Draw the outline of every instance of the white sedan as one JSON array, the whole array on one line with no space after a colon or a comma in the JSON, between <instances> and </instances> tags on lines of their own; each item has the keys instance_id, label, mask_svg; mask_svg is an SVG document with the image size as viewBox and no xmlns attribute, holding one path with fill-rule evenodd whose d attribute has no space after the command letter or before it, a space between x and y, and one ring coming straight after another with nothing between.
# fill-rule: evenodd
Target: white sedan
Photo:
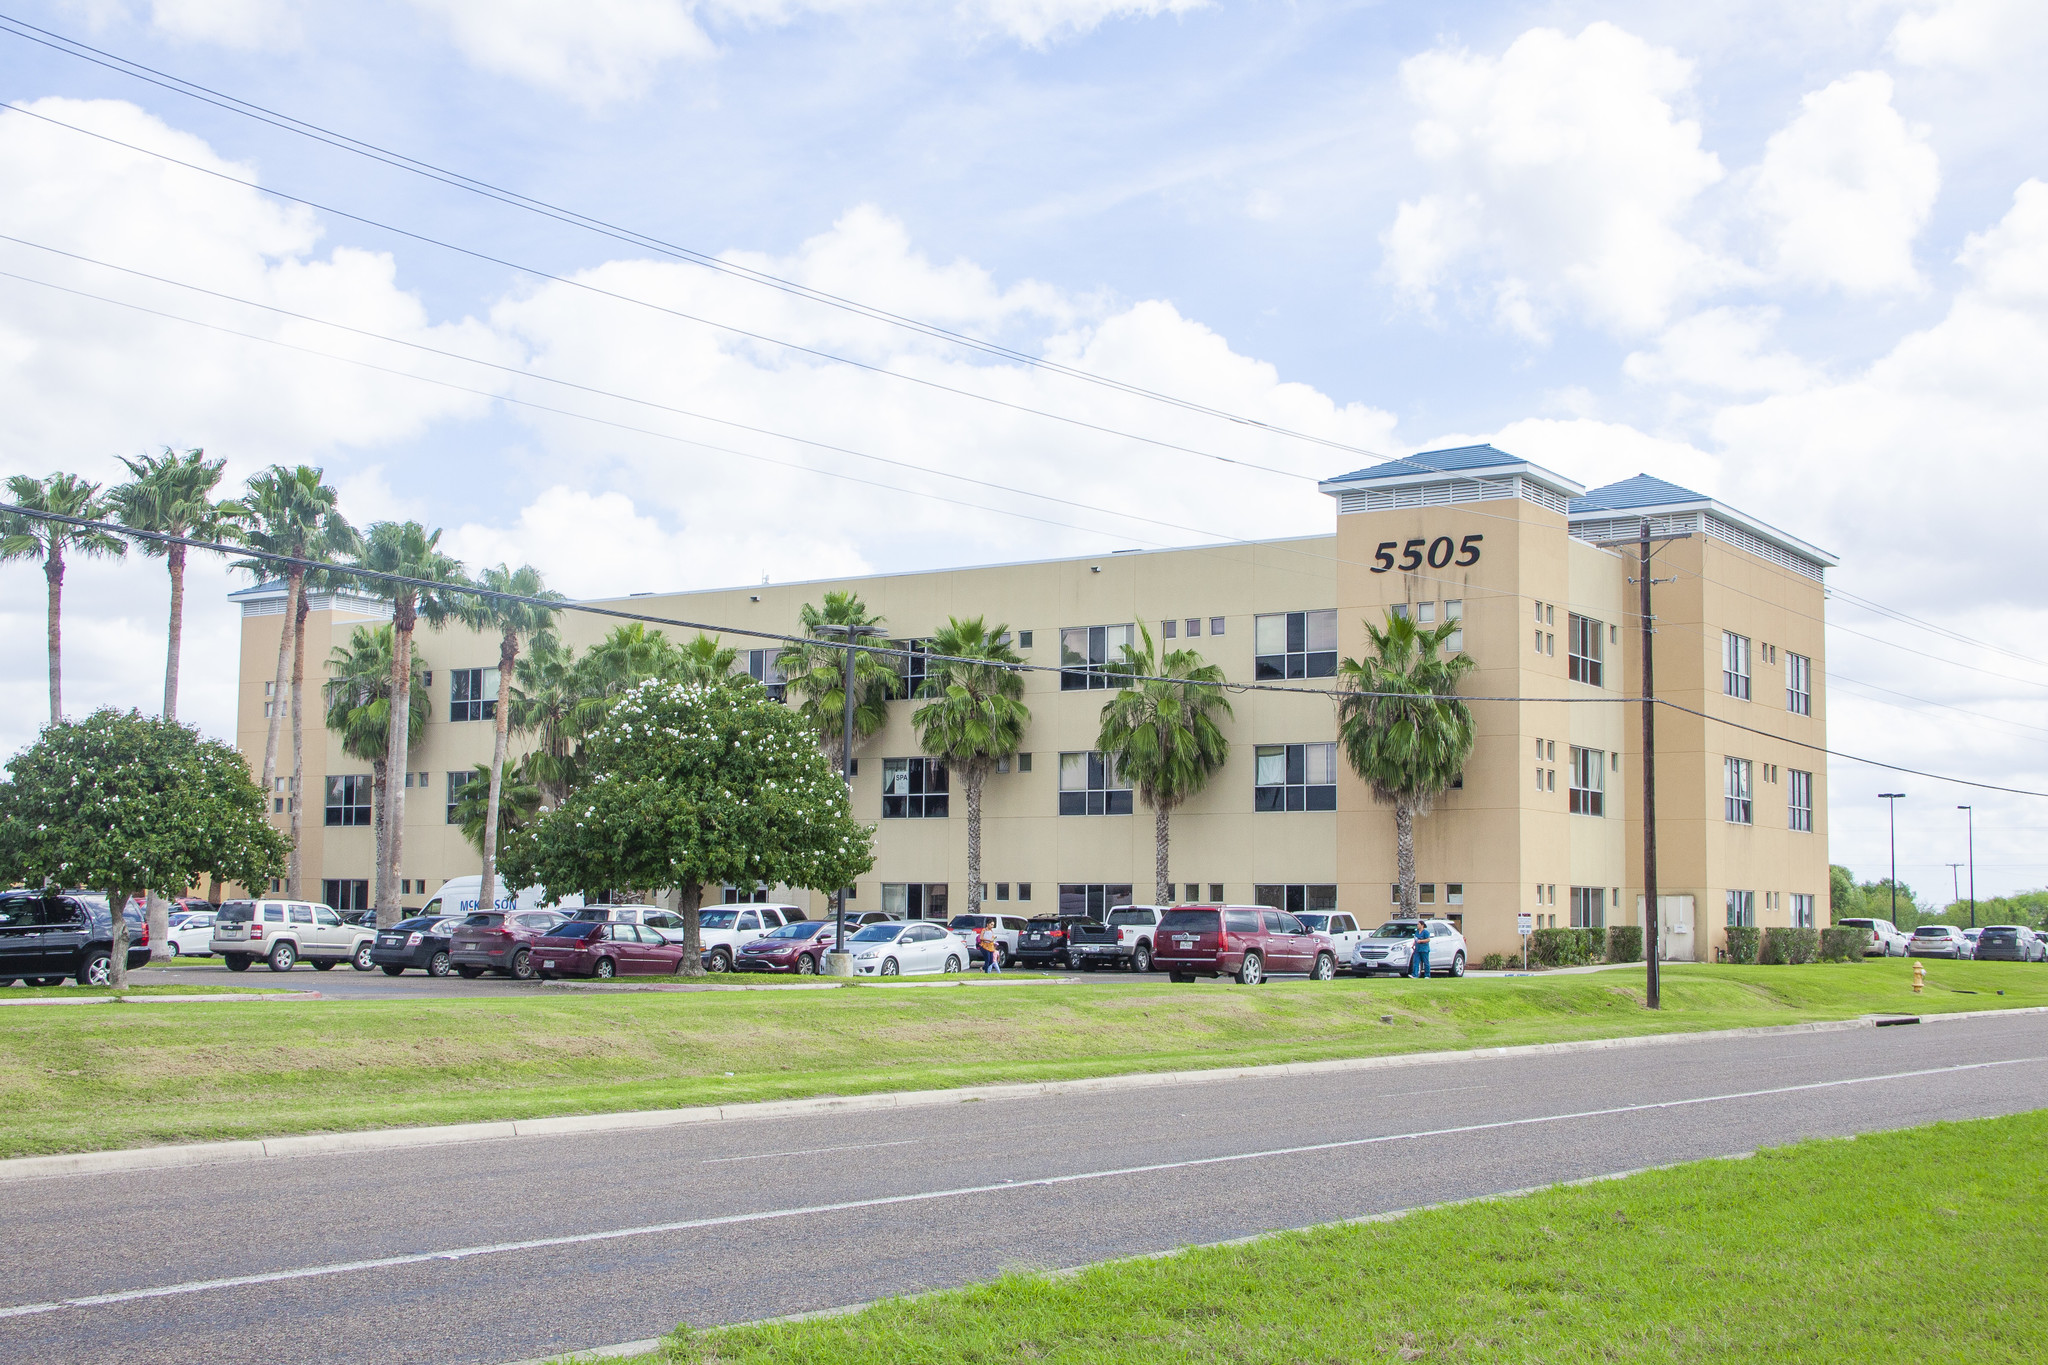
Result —
<instances>
[{"instance_id":1,"label":"white sedan","mask_svg":"<svg viewBox=\"0 0 2048 1365\"><path fill-rule=\"evenodd\" d=\"M895 921L869 924L850 936L849 944L856 976L886 977L931 972L955 973L963 970L971 958L966 940L935 921Z\"/></svg>"},{"instance_id":2,"label":"white sedan","mask_svg":"<svg viewBox=\"0 0 2048 1365\"><path fill-rule=\"evenodd\" d=\"M1467 962L1467 945L1460 931L1448 921L1440 919L1421 921L1396 919L1383 924L1359 942L1351 962L1354 974L1369 976L1384 972L1405 975L1410 974L1416 942L1427 935L1429 941L1429 970L1431 975L1465 976Z\"/></svg>"},{"instance_id":3,"label":"white sedan","mask_svg":"<svg viewBox=\"0 0 2048 1365\"><path fill-rule=\"evenodd\" d=\"M191 912L180 916L169 928L168 939L172 956L211 956L214 915L206 912Z\"/></svg>"}]
</instances>

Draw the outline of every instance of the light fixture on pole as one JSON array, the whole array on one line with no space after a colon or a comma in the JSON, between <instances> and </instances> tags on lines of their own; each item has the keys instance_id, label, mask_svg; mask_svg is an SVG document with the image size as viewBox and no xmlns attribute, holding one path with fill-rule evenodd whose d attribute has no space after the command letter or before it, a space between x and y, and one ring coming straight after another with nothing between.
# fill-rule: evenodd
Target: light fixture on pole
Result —
<instances>
[{"instance_id":1,"label":"light fixture on pole","mask_svg":"<svg viewBox=\"0 0 2048 1365\"><path fill-rule=\"evenodd\" d=\"M1969 805L1959 805L1958 809L1964 810L1967 814L1969 899L1970 911L1970 927L1975 928L1974 855L1974 816L1973 807Z\"/></svg>"},{"instance_id":2,"label":"light fixture on pole","mask_svg":"<svg viewBox=\"0 0 2048 1365\"><path fill-rule=\"evenodd\" d=\"M857 643L861 638L881 634L879 627L862 624L822 623L814 627L814 633L822 637L837 637L843 641L842 693L843 697L842 776L848 787L850 804L853 772L852 748L854 735L855 703L854 683ZM846 887L835 891L836 911L834 951L828 955L828 971L834 975L851 975L851 958L846 939Z\"/></svg>"},{"instance_id":3,"label":"light fixture on pole","mask_svg":"<svg viewBox=\"0 0 2048 1365\"><path fill-rule=\"evenodd\" d=\"M1896 826L1896 799L1903 799L1906 794L1895 792L1878 793L1880 799L1887 800L1890 813L1890 874L1889 881L1891 901L1891 922L1896 930L1897 924Z\"/></svg>"}]
</instances>

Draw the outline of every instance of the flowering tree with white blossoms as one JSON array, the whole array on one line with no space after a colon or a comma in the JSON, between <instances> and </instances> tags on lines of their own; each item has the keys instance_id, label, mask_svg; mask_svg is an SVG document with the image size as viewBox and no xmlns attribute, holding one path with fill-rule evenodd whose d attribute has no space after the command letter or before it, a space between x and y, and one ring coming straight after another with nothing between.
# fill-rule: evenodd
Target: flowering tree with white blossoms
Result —
<instances>
[{"instance_id":1,"label":"flowering tree with white blossoms","mask_svg":"<svg viewBox=\"0 0 2048 1365\"><path fill-rule=\"evenodd\" d=\"M111 985L124 986L128 938L125 904L151 890L181 893L201 878L214 876L256 890L285 871L289 842L266 819L266 802L241 753L173 721L104 709L81 721L53 723L8 764L9 780L0 784L0 882L103 891L112 911Z\"/></svg>"},{"instance_id":2,"label":"flowering tree with white blossoms","mask_svg":"<svg viewBox=\"0 0 2048 1365\"><path fill-rule=\"evenodd\" d=\"M705 886L772 884L831 891L848 885L873 866L872 829L853 819L847 790L799 713L770 699L750 678L691 683L647 679L619 698L583 748L588 778L558 805L509 838L501 858L512 885L545 885L555 893L613 888L676 889L685 925L683 973L701 972L700 909Z\"/></svg>"}]
</instances>

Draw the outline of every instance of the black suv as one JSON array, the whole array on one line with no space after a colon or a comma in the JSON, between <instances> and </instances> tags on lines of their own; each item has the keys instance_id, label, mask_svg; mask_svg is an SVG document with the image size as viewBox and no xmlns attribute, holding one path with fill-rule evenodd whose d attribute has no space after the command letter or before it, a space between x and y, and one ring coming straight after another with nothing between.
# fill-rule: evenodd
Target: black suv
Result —
<instances>
[{"instance_id":1,"label":"black suv","mask_svg":"<svg viewBox=\"0 0 2048 1365\"><path fill-rule=\"evenodd\" d=\"M12 985L18 979L33 985L56 985L69 975L81 985L106 985L111 978L111 914L105 896L82 892L9 891L0 894L0 987ZM144 912L131 902L124 912L128 925L127 967L132 970L147 963L151 955Z\"/></svg>"}]
</instances>

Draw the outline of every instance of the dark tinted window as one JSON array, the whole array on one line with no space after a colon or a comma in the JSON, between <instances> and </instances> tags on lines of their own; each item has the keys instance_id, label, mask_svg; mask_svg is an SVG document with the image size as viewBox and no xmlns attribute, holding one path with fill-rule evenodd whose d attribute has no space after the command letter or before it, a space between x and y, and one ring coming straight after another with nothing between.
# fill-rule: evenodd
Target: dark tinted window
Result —
<instances>
[{"instance_id":1,"label":"dark tinted window","mask_svg":"<svg viewBox=\"0 0 2048 1365\"><path fill-rule=\"evenodd\" d=\"M484 912L470 914L462 923L466 926L489 927L499 925L504 921L505 917L502 913Z\"/></svg>"},{"instance_id":2,"label":"dark tinted window","mask_svg":"<svg viewBox=\"0 0 2048 1365\"><path fill-rule=\"evenodd\" d=\"M230 901L223 904L217 914L217 923L248 923L254 918L254 903L245 901Z\"/></svg>"},{"instance_id":3,"label":"dark tinted window","mask_svg":"<svg viewBox=\"0 0 2048 1365\"><path fill-rule=\"evenodd\" d=\"M994 916L961 914L954 916L947 927L957 930L988 927L996 923Z\"/></svg>"},{"instance_id":4,"label":"dark tinted window","mask_svg":"<svg viewBox=\"0 0 2048 1365\"><path fill-rule=\"evenodd\" d=\"M443 921L437 916L427 916L408 919L397 924L394 929L408 932L425 931L432 928Z\"/></svg>"},{"instance_id":5,"label":"dark tinted window","mask_svg":"<svg viewBox=\"0 0 2048 1365\"><path fill-rule=\"evenodd\" d=\"M1228 911L1226 915L1225 926L1228 931L1234 933L1254 933L1258 931L1258 913L1251 911Z\"/></svg>"},{"instance_id":6,"label":"dark tinted window","mask_svg":"<svg viewBox=\"0 0 2048 1365\"><path fill-rule=\"evenodd\" d=\"M43 923L43 899L38 896L15 896L0 898L0 925L13 926L23 926Z\"/></svg>"},{"instance_id":7,"label":"dark tinted window","mask_svg":"<svg viewBox=\"0 0 2048 1365\"><path fill-rule=\"evenodd\" d=\"M604 925L580 920L565 922L548 930L546 936L560 939L587 940L602 932Z\"/></svg>"}]
</instances>

